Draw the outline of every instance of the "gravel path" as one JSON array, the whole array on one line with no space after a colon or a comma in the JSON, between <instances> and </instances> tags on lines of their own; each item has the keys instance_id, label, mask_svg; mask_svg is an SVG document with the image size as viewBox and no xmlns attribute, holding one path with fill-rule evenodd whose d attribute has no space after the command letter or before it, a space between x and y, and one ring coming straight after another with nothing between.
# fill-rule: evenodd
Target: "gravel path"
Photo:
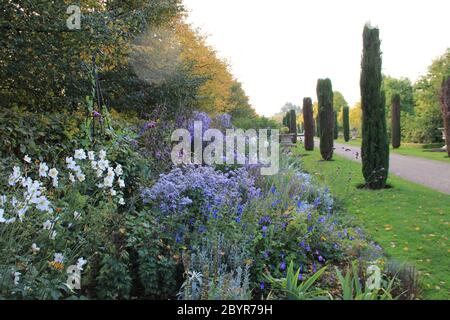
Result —
<instances>
[{"instance_id":1,"label":"gravel path","mask_svg":"<svg viewBox=\"0 0 450 320\"><path fill-rule=\"evenodd\" d=\"M404 156L390 152L390 173L392 173L407 180L423 185L450 195L450 164L438 161L431 160L410 156ZM356 161L361 161L360 156L360 148L358 147L338 143L334 142L335 153Z\"/></svg>"}]
</instances>

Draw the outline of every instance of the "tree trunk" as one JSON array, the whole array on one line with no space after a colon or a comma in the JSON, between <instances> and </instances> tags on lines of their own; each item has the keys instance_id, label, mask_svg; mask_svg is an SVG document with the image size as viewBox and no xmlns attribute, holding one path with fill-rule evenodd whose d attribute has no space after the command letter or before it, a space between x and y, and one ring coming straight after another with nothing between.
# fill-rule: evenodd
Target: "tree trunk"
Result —
<instances>
[{"instance_id":1,"label":"tree trunk","mask_svg":"<svg viewBox=\"0 0 450 320\"><path fill-rule=\"evenodd\" d=\"M447 149L448 155L450 158L450 76L447 76L444 80L442 85L441 94L441 105L444 123L444 133Z\"/></svg>"}]
</instances>

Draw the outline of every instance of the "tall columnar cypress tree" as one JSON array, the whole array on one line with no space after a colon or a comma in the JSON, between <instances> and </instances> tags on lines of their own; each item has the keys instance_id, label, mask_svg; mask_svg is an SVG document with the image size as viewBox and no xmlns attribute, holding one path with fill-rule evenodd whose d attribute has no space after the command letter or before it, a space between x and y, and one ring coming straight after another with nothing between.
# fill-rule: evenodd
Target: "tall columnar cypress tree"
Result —
<instances>
[{"instance_id":1,"label":"tall columnar cypress tree","mask_svg":"<svg viewBox=\"0 0 450 320\"><path fill-rule=\"evenodd\" d=\"M444 133L447 147L447 151L450 158L450 76L446 76L448 77L445 77L442 85L441 94L441 105L444 122Z\"/></svg>"},{"instance_id":2,"label":"tall columnar cypress tree","mask_svg":"<svg viewBox=\"0 0 450 320\"><path fill-rule=\"evenodd\" d=\"M338 113L335 109L334 114L334 138L335 140L338 139L339 135L338 117Z\"/></svg>"},{"instance_id":3,"label":"tall columnar cypress tree","mask_svg":"<svg viewBox=\"0 0 450 320\"><path fill-rule=\"evenodd\" d=\"M313 151L314 149L314 118L313 113L312 102L311 98L304 98L303 101L303 110L304 128L305 150L309 151Z\"/></svg>"},{"instance_id":4,"label":"tall columnar cypress tree","mask_svg":"<svg viewBox=\"0 0 450 320\"><path fill-rule=\"evenodd\" d=\"M398 94L394 94L392 98L391 107L391 131L392 145L394 149L399 148L401 144L401 136L400 115L400 95Z\"/></svg>"},{"instance_id":5,"label":"tall columnar cypress tree","mask_svg":"<svg viewBox=\"0 0 450 320\"><path fill-rule=\"evenodd\" d=\"M293 142L296 143L297 141L297 132L296 115L296 111L294 110L290 110L290 133L293 134L294 134Z\"/></svg>"},{"instance_id":6,"label":"tall columnar cypress tree","mask_svg":"<svg viewBox=\"0 0 450 320\"><path fill-rule=\"evenodd\" d=\"M322 157L325 161L331 160L333 155L334 122L333 103L333 93L331 81L330 79L319 79L317 85L317 92L319 108L320 136L320 149Z\"/></svg>"},{"instance_id":7,"label":"tall columnar cypress tree","mask_svg":"<svg viewBox=\"0 0 450 320\"><path fill-rule=\"evenodd\" d=\"M316 136L320 138L320 127L319 116L318 114L315 120L316 128Z\"/></svg>"},{"instance_id":8,"label":"tall columnar cypress tree","mask_svg":"<svg viewBox=\"0 0 450 320\"><path fill-rule=\"evenodd\" d=\"M385 99L384 94L381 90L382 78L381 70L382 68L382 61L380 48L379 29L366 25L363 34L363 53L361 66L362 68L360 84L361 92L362 120L362 143L361 150L363 174L366 182L366 186L372 189L380 189L385 187L388 175L389 163L389 146L386 127L385 106Z\"/></svg>"},{"instance_id":9,"label":"tall columnar cypress tree","mask_svg":"<svg viewBox=\"0 0 450 320\"><path fill-rule=\"evenodd\" d=\"M343 129L344 139L347 143L350 139L350 134L349 115L349 108L348 106L344 106L343 109Z\"/></svg>"},{"instance_id":10,"label":"tall columnar cypress tree","mask_svg":"<svg viewBox=\"0 0 450 320\"><path fill-rule=\"evenodd\" d=\"M290 114L289 110L286 114L286 127L290 128L289 129L289 134L291 130L290 127L291 123L290 120L291 122L290 118Z\"/></svg>"},{"instance_id":11,"label":"tall columnar cypress tree","mask_svg":"<svg viewBox=\"0 0 450 320\"><path fill-rule=\"evenodd\" d=\"M290 128L290 118L289 120L290 113L288 112L284 115L283 120L283 126L286 127Z\"/></svg>"}]
</instances>

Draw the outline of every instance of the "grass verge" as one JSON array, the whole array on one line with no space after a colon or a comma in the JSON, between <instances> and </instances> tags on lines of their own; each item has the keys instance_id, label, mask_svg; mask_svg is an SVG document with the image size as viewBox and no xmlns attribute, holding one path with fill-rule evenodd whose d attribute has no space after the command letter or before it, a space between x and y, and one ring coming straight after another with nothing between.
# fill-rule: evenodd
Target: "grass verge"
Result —
<instances>
[{"instance_id":1,"label":"grass verge","mask_svg":"<svg viewBox=\"0 0 450 320\"><path fill-rule=\"evenodd\" d=\"M366 230L384 249L389 258L400 263L404 262L416 266L421 275L424 291L424 299L450 299L450 243L449 239L450 217L450 196L410 182L392 175L387 182L394 188L377 191L364 190L358 189L357 185L364 182L361 170L361 164L335 155L333 161L327 162L322 161L318 150L311 152L306 152L301 146L295 150L296 156L301 156L304 169L315 176L318 181L328 186L333 193L342 203L350 214L356 216Z\"/></svg>"}]
</instances>

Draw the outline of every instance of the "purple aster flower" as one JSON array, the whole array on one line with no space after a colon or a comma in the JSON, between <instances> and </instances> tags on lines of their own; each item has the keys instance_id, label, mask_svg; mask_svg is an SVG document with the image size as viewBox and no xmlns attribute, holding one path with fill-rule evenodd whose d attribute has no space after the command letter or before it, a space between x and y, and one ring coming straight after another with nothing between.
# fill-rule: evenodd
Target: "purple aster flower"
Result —
<instances>
[{"instance_id":1,"label":"purple aster flower","mask_svg":"<svg viewBox=\"0 0 450 320\"><path fill-rule=\"evenodd\" d=\"M320 197L317 197L314 201L313 206L314 204L315 209L316 208L321 204L321 200Z\"/></svg>"},{"instance_id":2,"label":"purple aster flower","mask_svg":"<svg viewBox=\"0 0 450 320\"><path fill-rule=\"evenodd\" d=\"M280 270L284 271L286 268L286 264L284 261L280 263Z\"/></svg>"},{"instance_id":3,"label":"purple aster flower","mask_svg":"<svg viewBox=\"0 0 450 320\"><path fill-rule=\"evenodd\" d=\"M265 284L266 283L262 282L260 284L260 289L263 290L265 289Z\"/></svg>"}]
</instances>

